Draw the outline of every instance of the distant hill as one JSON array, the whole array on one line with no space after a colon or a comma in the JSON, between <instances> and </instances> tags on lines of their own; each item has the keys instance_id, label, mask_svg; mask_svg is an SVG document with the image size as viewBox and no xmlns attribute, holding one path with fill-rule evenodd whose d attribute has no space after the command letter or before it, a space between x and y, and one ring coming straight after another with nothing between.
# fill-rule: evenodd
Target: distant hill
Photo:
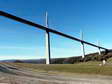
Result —
<instances>
[{"instance_id":1,"label":"distant hill","mask_svg":"<svg viewBox=\"0 0 112 84\"><path fill-rule=\"evenodd\" d=\"M100 61L104 59L107 59L112 57L112 50L109 50L108 53L106 53L103 51L100 53L103 55L98 55L98 52L89 54L86 55L84 59L83 60L81 56L74 56L66 58L55 58L51 59L51 64L72 64L85 61L85 62L90 61ZM30 63L41 64L45 64L45 59L32 59L28 60L4 60L0 61L1 62L6 62L19 63Z\"/></svg>"},{"instance_id":2,"label":"distant hill","mask_svg":"<svg viewBox=\"0 0 112 84\"><path fill-rule=\"evenodd\" d=\"M19 60L15 60L11 59L13 60L4 60L0 61L1 62L6 62L10 63L8 62L15 63L32 63L41 64L45 64L45 59L31 59L25 60L21 60L17 59Z\"/></svg>"}]
</instances>

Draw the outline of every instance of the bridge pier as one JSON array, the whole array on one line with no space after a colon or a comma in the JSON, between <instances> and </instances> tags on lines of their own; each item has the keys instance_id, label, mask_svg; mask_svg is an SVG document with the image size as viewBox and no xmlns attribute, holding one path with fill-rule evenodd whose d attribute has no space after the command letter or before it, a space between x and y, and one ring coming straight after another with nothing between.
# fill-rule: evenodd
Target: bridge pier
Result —
<instances>
[{"instance_id":1,"label":"bridge pier","mask_svg":"<svg viewBox=\"0 0 112 84\"><path fill-rule=\"evenodd\" d=\"M46 45L45 43L46 49L46 64L50 64L50 38L49 31L46 30L46 35L45 33L46 41Z\"/></svg>"},{"instance_id":2,"label":"bridge pier","mask_svg":"<svg viewBox=\"0 0 112 84\"><path fill-rule=\"evenodd\" d=\"M45 45L46 49L45 52L46 50L45 56L46 54L46 64L50 64L51 61L50 56L50 52L51 54L50 49L50 35L48 30L46 30L45 35ZM46 11L46 27L48 27L48 15Z\"/></svg>"},{"instance_id":3,"label":"bridge pier","mask_svg":"<svg viewBox=\"0 0 112 84\"><path fill-rule=\"evenodd\" d=\"M85 43L81 42L81 47L82 55L82 59L84 59L85 55L85 49L84 44ZM81 30L80 33L81 40L83 40L83 32Z\"/></svg>"},{"instance_id":4,"label":"bridge pier","mask_svg":"<svg viewBox=\"0 0 112 84\"><path fill-rule=\"evenodd\" d=\"M98 47L98 52L99 55L101 55L101 49ZM99 41L97 41L97 45L99 46L99 44L100 46Z\"/></svg>"},{"instance_id":5,"label":"bridge pier","mask_svg":"<svg viewBox=\"0 0 112 84\"><path fill-rule=\"evenodd\" d=\"M101 55L101 51L99 47L98 50L98 54Z\"/></svg>"},{"instance_id":6,"label":"bridge pier","mask_svg":"<svg viewBox=\"0 0 112 84\"><path fill-rule=\"evenodd\" d=\"M85 52L84 43L81 43L81 47L82 53L82 60L85 56Z\"/></svg>"}]
</instances>

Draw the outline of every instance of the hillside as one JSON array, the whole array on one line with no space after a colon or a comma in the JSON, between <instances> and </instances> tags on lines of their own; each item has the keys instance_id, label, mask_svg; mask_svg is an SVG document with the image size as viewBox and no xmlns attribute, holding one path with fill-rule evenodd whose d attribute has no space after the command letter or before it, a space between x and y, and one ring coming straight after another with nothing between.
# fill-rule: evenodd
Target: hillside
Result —
<instances>
[{"instance_id":1,"label":"hillside","mask_svg":"<svg viewBox=\"0 0 112 84\"><path fill-rule=\"evenodd\" d=\"M70 73L74 74L73 73L85 74L94 75L107 75L112 76L112 58L109 58L106 64L101 66L100 64L103 62L98 61L94 61L84 62L72 64L52 64L48 65L44 64L33 64L29 63L31 64L27 63L6 63L9 65L14 66L20 68L29 69L33 71L40 72L55 73L63 73L65 74Z\"/></svg>"},{"instance_id":2,"label":"hillside","mask_svg":"<svg viewBox=\"0 0 112 84\"><path fill-rule=\"evenodd\" d=\"M44 61L45 63L45 60L40 61L42 60L41 59L38 61L39 60L24 60L26 61L20 60L10 60L14 63L11 63L8 59L7 61L6 59L7 63L1 62L0 65L0 83L15 84L50 84L85 84L111 84L112 82L112 57L111 59L112 52L110 52L106 55L102 53L103 56L98 57L98 56L98 54L96 53L86 55L86 59L83 60L80 60L81 59L80 57L62 58L56 59L52 59L52 62L57 63L66 63L66 64L53 64L48 65L44 64L38 64L33 62L35 61L35 62ZM104 57L108 59L106 64L105 65L101 65L102 62L101 61ZM73 64L68 64L67 65L67 61L69 63L75 63ZM99 58L97 60L96 57L97 57ZM84 62L83 63L82 61L86 61ZM89 60L87 60L88 57ZM80 63L79 60L81 61L81 62ZM29 63L24 63L27 62Z\"/></svg>"},{"instance_id":3,"label":"hillside","mask_svg":"<svg viewBox=\"0 0 112 84\"><path fill-rule=\"evenodd\" d=\"M108 59L112 57L112 50L109 50L109 51L106 55L104 51L101 52L102 55L99 55L98 52L94 53L87 54L83 60L81 56L74 56L66 58L55 58L51 59L51 64L72 64L82 62L95 61L102 61L104 59L108 60ZM0 62L6 62L19 63L28 63L41 64L45 64L45 59L33 59L29 60L4 60Z\"/></svg>"}]
</instances>

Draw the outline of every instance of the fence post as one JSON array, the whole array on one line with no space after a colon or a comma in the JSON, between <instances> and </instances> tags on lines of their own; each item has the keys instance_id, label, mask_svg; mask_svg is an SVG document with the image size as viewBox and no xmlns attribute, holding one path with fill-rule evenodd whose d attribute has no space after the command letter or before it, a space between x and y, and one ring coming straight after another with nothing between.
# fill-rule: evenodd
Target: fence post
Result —
<instances>
[{"instance_id":1,"label":"fence post","mask_svg":"<svg viewBox=\"0 0 112 84\"><path fill-rule=\"evenodd\" d=\"M51 61L50 56L50 35L48 30L46 30L45 33L45 45L46 49L45 52L46 50L45 56L46 54L46 64L50 64ZM46 27L48 27L48 15L46 11Z\"/></svg>"}]
</instances>

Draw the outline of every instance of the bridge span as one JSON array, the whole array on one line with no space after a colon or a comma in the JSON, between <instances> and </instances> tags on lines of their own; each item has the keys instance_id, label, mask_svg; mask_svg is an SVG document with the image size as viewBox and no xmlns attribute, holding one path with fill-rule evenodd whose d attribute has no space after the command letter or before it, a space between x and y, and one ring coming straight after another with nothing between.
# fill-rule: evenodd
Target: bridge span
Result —
<instances>
[{"instance_id":1,"label":"bridge span","mask_svg":"<svg viewBox=\"0 0 112 84\"><path fill-rule=\"evenodd\" d=\"M84 47L84 43L85 44L95 47L99 49L99 52L101 52L100 49L105 49L103 50L108 51L108 49L98 45L85 41L82 39L83 40L80 39L69 35L56 30L52 29L47 26L46 27L41 25L34 22L32 22L28 20L24 19L20 17L18 17L14 15L7 13L3 11L0 11L0 16L3 16L16 21L20 22L24 24L26 24L30 26L32 26L39 29L46 31L46 36L47 34L46 40L47 38L46 43L46 52L47 50L46 59L46 64L50 64L50 37L49 33L53 33L64 37L72 40L80 42ZM47 19L46 20L47 22Z\"/></svg>"}]
</instances>

